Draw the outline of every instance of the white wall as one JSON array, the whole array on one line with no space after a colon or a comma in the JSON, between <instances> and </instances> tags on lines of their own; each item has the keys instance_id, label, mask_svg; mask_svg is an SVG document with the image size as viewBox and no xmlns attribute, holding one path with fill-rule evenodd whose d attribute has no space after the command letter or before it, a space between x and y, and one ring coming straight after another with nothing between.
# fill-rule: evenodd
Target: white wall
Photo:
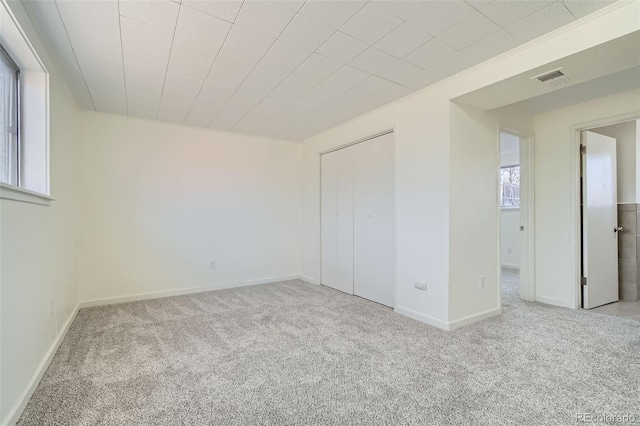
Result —
<instances>
[{"instance_id":1,"label":"white wall","mask_svg":"<svg viewBox=\"0 0 640 426\"><path fill-rule=\"evenodd\" d=\"M578 254L577 213L573 208L577 200L577 151L575 127L588 126L588 123L609 118L613 120L627 114L640 114L640 91L634 90L535 115L535 185L536 267L535 271L536 283L536 300L573 308L577 307Z\"/></svg>"},{"instance_id":2,"label":"white wall","mask_svg":"<svg viewBox=\"0 0 640 426\"><path fill-rule=\"evenodd\" d=\"M196 288L210 288L298 276L299 230L299 144L86 111L79 113L80 164L79 249L81 301L90 301L164 292L174 293ZM217 261L216 269L211 271L209 262Z\"/></svg>"},{"instance_id":3,"label":"white wall","mask_svg":"<svg viewBox=\"0 0 640 426\"><path fill-rule=\"evenodd\" d=\"M76 246L76 140L75 136L76 106L65 84L49 59L20 3L10 3L11 8L50 72L50 176L51 194L55 201L49 206L0 199L0 424L5 424L15 412L20 413L18 406L38 373L42 364L60 336L64 326L75 313L78 301ZM50 313L52 300L54 313Z\"/></svg>"},{"instance_id":4,"label":"white wall","mask_svg":"<svg viewBox=\"0 0 640 426\"><path fill-rule=\"evenodd\" d=\"M637 203L640 199L636 197L639 187L638 182L640 175L638 172L637 159L637 146L640 142L636 136L636 120L632 120L621 123L597 128L591 131L608 136L616 139L617 179L617 193L618 203Z\"/></svg>"}]
</instances>

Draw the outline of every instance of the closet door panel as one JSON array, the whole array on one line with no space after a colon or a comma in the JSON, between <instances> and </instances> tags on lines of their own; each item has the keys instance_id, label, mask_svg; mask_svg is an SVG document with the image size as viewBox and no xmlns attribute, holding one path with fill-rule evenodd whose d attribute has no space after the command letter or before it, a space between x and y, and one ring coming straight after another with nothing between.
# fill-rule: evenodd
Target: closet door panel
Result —
<instances>
[{"instance_id":1,"label":"closet door panel","mask_svg":"<svg viewBox=\"0 0 640 426\"><path fill-rule=\"evenodd\" d=\"M337 236L337 284L336 288L349 294L353 294L354 253L354 227L353 209L354 205L353 182L353 146L336 151L336 164Z\"/></svg>"},{"instance_id":2,"label":"closet door panel","mask_svg":"<svg viewBox=\"0 0 640 426\"><path fill-rule=\"evenodd\" d=\"M337 152L326 154L321 156L321 284L331 287L337 288L337 206L336 202Z\"/></svg>"},{"instance_id":3,"label":"closet door panel","mask_svg":"<svg viewBox=\"0 0 640 426\"><path fill-rule=\"evenodd\" d=\"M394 167L393 134L387 134L356 145L354 153L354 294L388 306L394 307L394 289L395 241L394 216Z\"/></svg>"}]
</instances>

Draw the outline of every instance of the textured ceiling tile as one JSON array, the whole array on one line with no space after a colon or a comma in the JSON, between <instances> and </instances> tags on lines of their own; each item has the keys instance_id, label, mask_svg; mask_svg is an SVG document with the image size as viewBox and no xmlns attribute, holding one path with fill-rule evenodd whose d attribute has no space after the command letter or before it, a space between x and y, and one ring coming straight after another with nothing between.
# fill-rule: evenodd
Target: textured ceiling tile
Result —
<instances>
[{"instance_id":1,"label":"textured ceiling tile","mask_svg":"<svg viewBox=\"0 0 640 426\"><path fill-rule=\"evenodd\" d=\"M399 58L403 57L423 44L432 38L432 37L409 24L403 23L388 34L375 44L375 47L383 51Z\"/></svg>"},{"instance_id":2,"label":"textured ceiling tile","mask_svg":"<svg viewBox=\"0 0 640 426\"><path fill-rule=\"evenodd\" d=\"M443 78L439 76L430 71L426 70L413 76L402 82L403 85L410 88L418 90L428 86L442 79Z\"/></svg>"},{"instance_id":3,"label":"textured ceiling tile","mask_svg":"<svg viewBox=\"0 0 640 426\"><path fill-rule=\"evenodd\" d=\"M481 62L505 52L515 47L521 43L505 31L500 31L470 46L463 51L465 54L476 61Z\"/></svg>"},{"instance_id":4,"label":"textured ceiling tile","mask_svg":"<svg viewBox=\"0 0 640 426\"><path fill-rule=\"evenodd\" d=\"M398 60L392 64L376 74L381 77L400 84L416 74L420 73L423 69L414 65L408 63L401 60Z\"/></svg>"},{"instance_id":5,"label":"textured ceiling tile","mask_svg":"<svg viewBox=\"0 0 640 426\"><path fill-rule=\"evenodd\" d=\"M562 3L556 3L539 11L534 14L527 17L506 28L507 32L522 42L526 42L574 21L575 17L567 10Z\"/></svg>"},{"instance_id":6,"label":"textured ceiling tile","mask_svg":"<svg viewBox=\"0 0 640 426\"><path fill-rule=\"evenodd\" d=\"M373 47L371 47L350 62L350 65L354 67L372 74L376 74L389 66L398 59Z\"/></svg>"},{"instance_id":7,"label":"textured ceiling tile","mask_svg":"<svg viewBox=\"0 0 640 426\"><path fill-rule=\"evenodd\" d=\"M436 64L427 70L440 77L445 78L454 75L470 67L474 66L476 62L461 52L459 52L440 61Z\"/></svg>"},{"instance_id":8,"label":"textured ceiling tile","mask_svg":"<svg viewBox=\"0 0 640 426\"><path fill-rule=\"evenodd\" d=\"M343 64L350 61L368 48L368 45L350 36L339 31L336 31L317 51L317 53Z\"/></svg>"},{"instance_id":9,"label":"textured ceiling tile","mask_svg":"<svg viewBox=\"0 0 640 426\"><path fill-rule=\"evenodd\" d=\"M573 15L577 18L581 18L598 10L605 7L610 5L616 2L616 0L563 0L564 4Z\"/></svg>"},{"instance_id":10,"label":"textured ceiling tile","mask_svg":"<svg viewBox=\"0 0 640 426\"><path fill-rule=\"evenodd\" d=\"M260 60L274 42L273 38L259 34L255 32L236 25L233 25L224 44L219 53L207 77L207 81L214 84L235 88L237 88Z\"/></svg>"},{"instance_id":11,"label":"textured ceiling tile","mask_svg":"<svg viewBox=\"0 0 640 426\"><path fill-rule=\"evenodd\" d=\"M73 49L83 51L97 55L106 56L117 58L122 55L120 40L120 30L118 16L118 5L114 2L93 2L85 1L69 2L58 2L58 8L70 40Z\"/></svg>"},{"instance_id":12,"label":"textured ceiling tile","mask_svg":"<svg viewBox=\"0 0 640 426\"><path fill-rule=\"evenodd\" d=\"M498 32L501 28L489 19L477 12L466 19L441 33L437 38L458 50L461 50L490 35Z\"/></svg>"},{"instance_id":13,"label":"textured ceiling tile","mask_svg":"<svg viewBox=\"0 0 640 426\"><path fill-rule=\"evenodd\" d=\"M369 44L373 44L390 32L396 27L402 23L402 21L385 10L369 3L361 9L347 22L341 27L341 31Z\"/></svg>"},{"instance_id":14,"label":"textured ceiling tile","mask_svg":"<svg viewBox=\"0 0 640 426\"><path fill-rule=\"evenodd\" d=\"M295 17L283 32L279 38L291 44L311 51L315 51L319 47L336 31L325 25L298 13Z\"/></svg>"},{"instance_id":15,"label":"textured ceiling tile","mask_svg":"<svg viewBox=\"0 0 640 426\"><path fill-rule=\"evenodd\" d=\"M417 12L428 4L430 0L411 0L407 1L401 0L374 0L372 3L384 9L403 20L405 20Z\"/></svg>"},{"instance_id":16,"label":"textured ceiling tile","mask_svg":"<svg viewBox=\"0 0 640 426\"><path fill-rule=\"evenodd\" d=\"M182 0L182 5L201 11L229 22L234 22L235 19L242 5L242 0Z\"/></svg>"},{"instance_id":17,"label":"textured ceiling tile","mask_svg":"<svg viewBox=\"0 0 640 426\"><path fill-rule=\"evenodd\" d=\"M176 28L172 46L168 72L199 79L205 78L231 26L228 22L196 10L188 8L183 8L180 13Z\"/></svg>"},{"instance_id":18,"label":"textured ceiling tile","mask_svg":"<svg viewBox=\"0 0 640 426\"><path fill-rule=\"evenodd\" d=\"M434 36L461 21L468 16L475 12L475 9L470 6L462 0L450 0L448 1L433 1L420 10L408 19L408 22L425 32Z\"/></svg>"},{"instance_id":19,"label":"textured ceiling tile","mask_svg":"<svg viewBox=\"0 0 640 426\"><path fill-rule=\"evenodd\" d=\"M300 10L301 14L310 17L335 29L340 28L346 22L361 8L366 4L366 1L355 1L311 0L306 2Z\"/></svg>"},{"instance_id":20,"label":"textured ceiling tile","mask_svg":"<svg viewBox=\"0 0 640 426\"><path fill-rule=\"evenodd\" d=\"M277 38L294 16L295 12L270 1L260 0L246 0L243 5L234 23L260 33L264 34Z\"/></svg>"},{"instance_id":21,"label":"textured ceiling tile","mask_svg":"<svg viewBox=\"0 0 640 426\"><path fill-rule=\"evenodd\" d=\"M305 3L305 0L279 0L273 1L273 2L281 6L291 10L294 12L298 12Z\"/></svg>"},{"instance_id":22,"label":"textured ceiling tile","mask_svg":"<svg viewBox=\"0 0 640 426\"><path fill-rule=\"evenodd\" d=\"M118 75L124 75L124 72L122 58L106 57L92 54L85 51L76 51L76 57L79 65L83 72L96 73L104 73Z\"/></svg>"},{"instance_id":23,"label":"textured ceiling tile","mask_svg":"<svg viewBox=\"0 0 640 426\"><path fill-rule=\"evenodd\" d=\"M553 4L555 0L533 0L529 1L499 0L482 9L482 13L490 19L502 27L505 27L525 17L530 15L543 8Z\"/></svg>"},{"instance_id":24,"label":"textured ceiling tile","mask_svg":"<svg viewBox=\"0 0 640 426\"><path fill-rule=\"evenodd\" d=\"M425 69L437 64L439 61L456 53L456 50L437 39L432 39L405 57L404 60L410 63Z\"/></svg>"}]
</instances>

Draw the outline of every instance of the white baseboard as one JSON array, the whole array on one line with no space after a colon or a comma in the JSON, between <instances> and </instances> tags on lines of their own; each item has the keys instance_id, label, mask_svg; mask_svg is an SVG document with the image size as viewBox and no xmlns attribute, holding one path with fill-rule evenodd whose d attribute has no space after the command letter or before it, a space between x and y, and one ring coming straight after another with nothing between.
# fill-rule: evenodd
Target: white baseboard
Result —
<instances>
[{"instance_id":1,"label":"white baseboard","mask_svg":"<svg viewBox=\"0 0 640 426\"><path fill-rule=\"evenodd\" d=\"M299 279L308 283L316 285L320 284L317 279L304 275L299 275L298 278Z\"/></svg>"},{"instance_id":2,"label":"white baseboard","mask_svg":"<svg viewBox=\"0 0 640 426\"><path fill-rule=\"evenodd\" d=\"M449 330L449 324L446 322L437 319L430 316L419 313L410 309L399 307L395 307L394 312L408 317L427 324L441 329L447 331Z\"/></svg>"},{"instance_id":3,"label":"white baseboard","mask_svg":"<svg viewBox=\"0 0 640 426\"><path fill-rule=\"evenodd\" d=\"M502 263L501 266L503 268L519 270L521 265L517 264Z\"/></svg>"},{"instance_id":4,"label":"white baseboard","mask_svg":"<svg viewBox=\"0 0 640 426\"><path fill-rule=\"evenodd\" d=\"M456 320L449 322L449 330L454 330L461 327L486 319L496 316L500 315L502 312L502 308L497 308L489 310L476 314L472 315Z\"/></svg>"},{"instance_id":5,"label":"white baseboard","mask_svg":"<svg viewBox=\"0 0 640 426\"><path fill-rule=\"evenodd\" d=\"M245 281L239 282L216 284L211 286L204 286L181 289L169 290L136 294L124 296L98 299L81 301L79 307L83 308L115 304L129 302L167 297L204 292L225 289L278 282L298 279L302 279L300 275L290 275L286 276L271 277Z\"/></svg>"},{"instance_id":6,"label":"white baseboard","mask_svg":"<svg viewBox=\"0 0 640 426\"><path fill-rule=\"evenodd\" d=\"M28 386L21 396L18 403L9 413L5 422L2 426L7 426L16 425L26 406L40 382L44 374L47 370L60 345L64 339L79 310L79 305L77 305L65 322L60 332L50 347L34 374Z\"/></svg>"},{"instance_id":7,"label":"white baseboard","mask_svg":"<svg viewBox=\"0 0 640 426\"><path fill-rule=\"evenodd\" d=\"M566 301L558 299L547 297L536 295L535 297L535 301L538 302L547 304L555 306L563 307L571 309L575 309L575 307L573 303L569 301Z\"/></svg>"}]
</instances>

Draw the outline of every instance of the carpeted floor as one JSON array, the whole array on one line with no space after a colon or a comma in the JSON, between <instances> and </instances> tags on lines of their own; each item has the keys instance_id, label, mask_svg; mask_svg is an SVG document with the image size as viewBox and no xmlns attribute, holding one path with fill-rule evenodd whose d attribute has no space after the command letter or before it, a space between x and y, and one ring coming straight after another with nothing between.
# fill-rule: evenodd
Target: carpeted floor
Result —
<instances>
[{"instance_id":1,"label":"carpeted floor","mask_svg":"<svg viewBox=\"0 0 640 426\"><path fill-rule=\"evenodd\" d=\"M383 306L326 288L293 281L102 307L82 309L20 420L20 425L275 425L350 424L354 425L431 424L575 424L576 413L636 415L640 423L640 321L519 301L517 294L517 276L505 272L504 315L448 333L394 313Z\"/></svg>"}]
</instances>

